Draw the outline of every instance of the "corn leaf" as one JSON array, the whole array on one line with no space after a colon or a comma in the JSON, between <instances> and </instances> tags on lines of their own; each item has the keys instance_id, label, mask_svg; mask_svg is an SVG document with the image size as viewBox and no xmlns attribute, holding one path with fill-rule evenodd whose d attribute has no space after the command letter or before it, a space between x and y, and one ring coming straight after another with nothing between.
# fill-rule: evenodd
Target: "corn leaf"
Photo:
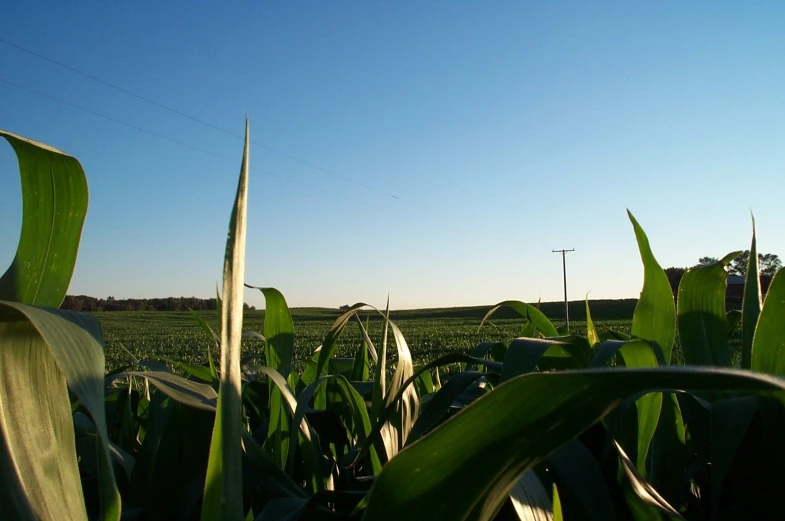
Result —
<instances>
[{"instance_id":1,"label":"corn leaf","mask_svg":"<svg viewBox=\"0 0 785 521\"><path fill-rule=\"evenodd\" d=\"M638 471L633 461L628 457L619 443L613 442L619 456L620 466L621 484L627 502L631 509L634 519L641 521L650 519L657 520L662 519L657 511L672 519L683 519L679 512L664 499Z\"/></svg>"},{"instance_id":2,"label":"corn leaf","mask_svg":"<svg viewBox=\"0 0 785 521\"><path fill-rule=\"evenodd\" d=\"M591 346L593 347L600 343L600 339L594 324L591 317L589 304L588 293L585 301L586 311L586 319L587 337Z\"/></svg>"},{"instance_id":3,"label":"corn leaf","mask_svg":"<svg viewBox=\"0 0 785 521\"><path fill-rule=\"evenodd\" d=\"M753 396L723 400L711 404L710 415L710 423L711 435L710 439L711 471L710 480L712 517L719 517L720 499L724 481L730 470L737 451L742 444L751 422L758 409L757 404L757 398Z\"/></svg>"},{"instance_id":4,"label":"corn leaf","mask_svg":"<svg viewBox=\"0 0 785 521\"><path fill-rule=\"evenodd\" d=\"M785 270L779 270L775 275L769 287L763 308L760 314L752 345L751 360L751 369L758 371L785 376L785 322L783 318L785 314Z\"/></svg>"},{"instance_id":5,"label":"corn leaf","mask_svg":"<svg viewBox=\"0 0 785 521\"><path fill-rule=\"evenodd\" d=\"M489 520L496 514L521 474L535 465L607 414L625 397L642 391L667 389L761 391L785 390L785 381L768 375L725 369L667 367L654 369L590 370L550 373L534 373L516 377L479 399L447 422L388 462L372 488L364 520L406 519L413 511L422 518Z\"/></svg>"},{"instance_id":6,"label":"corn leaf","mask_svg":"<svg viewBox=\"0 0 785 521\"><path fill-rule=\"evenodd\" d=\"M201 519L205 521L241 521L244 517L241 435L242 413L241 382L241 345L244 299L245 248L246 240L249 157L249 128L246 120L244 152L236 196L230 220L223 271L223 297L221 315L220 389L210 452Z\"/></svg>"},{"instance_id":7,"label":"corn leaf","mask_svg":"<svg viewBox=\"0 0 785 521\"><path fill-rule=\"evenodd\" d=\"M742 369L751 369L751 357L754 334L762 306L759 265L756 241L755 221L752 215L752 224L753 232L746 274L742 304L742 342L741 365Z\"/></svg>"},{"instance_id":8,"label":"corn leaf","mask_svg":"<svg viewBox=\"0 0 785 521\"><path fill-rule=\"evenodd\" d=\"M510 499L516 513L521 521L553 521L553 516L552 512L553 508L548 492L534 471L528 470L523 473L510 492Z\"/></svg>"},{"instance_id":9,"label":"corn leaf","mask_svg":"<svg viewBox=\"0 0 785 521\"><path fill-rule=\"evenodd\" d=\"M309 485L313 493L325 489L320 469L319 451L315 434L305 416L310 395L317 384L311 383L298 400L286 381L277 371L267 367L260 367L259 371L268 377L269 381L280 391L282 397L281 405L285 406L292 418L291 425L297 426L304 464L309 474ZM293 447L289 446L290 452L288 457L293 465ZM296 431L291 432L292 442L295 438Z\"/></svg>"},{"instance_id":10,"label":"corn leaf","mask_svg":"<svg viewBox=\"0 0 785 521\"><path fill-rule=\"evenodd\" d=\"M284 378L288 377L292 364L294 349L294 327L290 311L284 297L277 289L252 286L246 284L246 287L259 290L265 295L265 307L264 328L266 365L280 373Z\"/></svg>"},{"instance_id":11,"label":"corn leaf","mask_svg":"<svg viewBox=\"0 0 785 521\"><path fill-rule=\"evenodd\" d=\"M684 422L676 393L663 393L663 400L660 417L651 446L651 462L649 476L649 480L655 488L672 504L677 508L681 501L685 477L684 469L687 465L686 434Z\"/></svg>"},{"instance_id":12,"label":"corn leaf","mask_svg":"<svg viewBox=\"0 0 785 521\"><path fill-rule=\"evenodd\" d=\"M623 446L637 466L637 470L643 475L647 475L646 464L648 452L652 439L656 430L662 405L662 393L647 393L635 398L636 416L623 418L627 422L617 435ZM606 346L618 347L618 352L626 368L656 368L659 364L656 348L641 340L635 340L624 342L611 340L600 343L600 350L594 361L601 362L600 355L607 356ZM619 413L624 414L626 410Z\"/></svg>"},{"instance_id":13,"label":"corn leaf","mask_svg":"<svg viewBox=\"0 0 785 521\"><path fill-rule=\"evenodd\" d=\"M2 439L3 466L0 470L2 504L12 506L14 510L5 514L18 519L86 519L74 446L74 431L66 384L93 418L98 434L99 511L104 519L118 520L120 516L120 498L114 480L105 419L103 385L104 359L100 327L94 317L72 312L34 307L12 302L0 302L0 435Z\"/></svg>"},{"instance_id":14,"label":"corn leaf","mask_svg":"<svg viewBox=\"0 0 785 521\"><path fill-rule=\"evenodd\" d=\"M634 312L631 332L633 336L651 342L661 350L666 364L670 364L671 355L676 329L676 311L671 287L667 277L652 253L647 236L629 210L628 215L634 229L644 269L644 281L642 291Z\"/></svg>"},{"instance_id":15,"label":"corn leaf","mask_svg":"<svg viewBox=\"0 0 785 521\"><path fill-rule=\"evenodd\" d=\"M425 435L440 423L448 414L453 404L458 398L470 386L475 385L478 380L485 377L485 373L477 371L462 371L451 378L442 386L430 400L422 412L417 418L407 440L407 446Z\"/></svg>"},{"instance_id":16,"label":"corn leaf","mask_svg":"<svg viewBox=\"0 0 785 521\"><path fill-rule=\"evenodd\" d=\"M584 354L579 346L561 340L530 338L517 338L512 341L507 349L501 374L501 381L503 382L515 376L534 371L539 363L542 357L548 355L563 358L573 358L577 360L579 365L588 365L588 360L584 359Z\"/></svg>"},{"instance_id":17,"label":"corn leaf","mask_svg":"<svg viewBox=\"0 0 785 521\"><path fill-rule=\"evenodd\" d=\"M571 493L581 510L581 518L591 521L613 521L615 517L608 489L605 482L600 465L592 454L583 443L576 439L571 441L547 457L548 465L555 475L555 482L563 491Z\"/></svg>"},{"instance_id":18,"label":"corn leaf","mask_svg":"<svg viewBox=\"0 0 785 521\"><path fill-rule=\"evenodd\" d=\"M81 233L88 206L88 188L84 171L76 159L54 148L5 131L0 130L0 135L10 143L17 157L20 171L22 192L22 229L16 255L10 267L0 279L0 299L56 308L60 306L65 296L74 270Z\"/></svg>"},{"instance_id":19,"label":"corn leaf","mask_svg":"<svg viewBox=\"0 0 785 521\"><path fill-rule=\"evenodd\" d=\"M725 267L741 252L735 252L724 257L721 261L707 266L689 269L684 275L678 288L678 319L679 337L686 363L692 365L709 365L729 367L731 364L727 322L725 312L725 300L727 281L727 274Z\"/></svg>"},{"instance_id":20,"label":"corn leaf","mask_svg":"<svg viewBox=\"0 0 785 521\"><path fill-rule=\"evenodd\" d=\"M505 301L498 304L489 310L481 321L480 327L497 311L503 307L509 307L515 311L532 324L534 328L547 337L558 336L558 332L556 328L544 314L540 310L533 306L519 301ZM521 336L531 336L531 334L525 334Z\"/></svg>"},{"instance_id":21,"label":"corn leaf","mask_svg":"<svg viewBox=\"0 0 785 521\"><path fill-rule=\"evenodd\" d=\"M306 385L329 373L329 361L333 357L338 346L337 341L342 334L348 322L355 314L357 310L367 306L365 303L357 303L351 307L336 319L333 325L326 335L321 347L316 355L316 362L313 367L307 368L303 374L302 380Z\"/></svg>"}]
</instances>

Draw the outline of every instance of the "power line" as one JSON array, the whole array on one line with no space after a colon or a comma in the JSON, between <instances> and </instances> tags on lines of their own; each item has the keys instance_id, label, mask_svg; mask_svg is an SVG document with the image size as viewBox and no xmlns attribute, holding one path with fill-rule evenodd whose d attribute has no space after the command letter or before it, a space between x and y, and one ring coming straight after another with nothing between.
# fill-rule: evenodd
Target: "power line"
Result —
<instances>
[{"instance_id":1,"label":"power line","mask_svg":"<svg viewBox=\"0 0 785 521\"><path fill-rule=\"evenodd\" d=\"M0 42L11 47L69 71L99 83L149 104L204 126L238 139L245 140L243 136L211 123L141 95L61 62L4 39L0 37ZM362 182L345 175L338 173L261 143L250 141L251 144L288 159L331 176L335 177L385 196L417 206L422 206L417 203L406 201L395 195Z\"/></svg>"},{"instance_id":2,"label":"power line","mask_svg":"<svg viewBox=\"0 0 785 521\"><path fill-rule=\"evenodd\" d=\"M211 151L144 128L118 119L71 102L22 85L15 83L4 78L0 77L0 82L35 95L46 98L72 108L106 120L193 150L231 163L239 167L241 163L233 159ZM382 208L372 204L298 181L286 176L267 170L251 166L250 169L269 176L275 177L311 190L317 191L334 197L343 199L401 218L406 218L420 222L427 222L421 219ZM455 233L464 234L461 231L447 227L439 226L441 228Z\"/></svg>"}]
</instances>

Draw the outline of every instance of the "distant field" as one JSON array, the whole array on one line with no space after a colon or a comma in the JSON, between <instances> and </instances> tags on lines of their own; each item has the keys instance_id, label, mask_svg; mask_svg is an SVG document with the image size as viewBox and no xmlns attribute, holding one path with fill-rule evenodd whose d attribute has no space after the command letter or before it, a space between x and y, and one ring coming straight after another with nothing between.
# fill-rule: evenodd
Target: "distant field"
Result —
<instances>
[{"instance_id":1,"label":"distant field","mask_svg":"<svg viewBox=\"0 0 785 521\"><path fill-rule=\"evenodd\" d=\"M123 347L139 359L156 359L168 358L195 363L205 362L211 340L189 312L124 312L116 311L95 313L102 323L106 345L106 361L108 370L129 364L132 360ZM417 363L426 362L449 352L468 352L482 341L508 341L517 336L524 322L513 313L500 311L489 324L478 330L482 318L491 306L414 310L391 312L391 318L401 330ZM310 357L340 313L340 310L320 308L292 308L292 314L295 328L295 358L300 361ZM595 301L591 303L592 315L597 327L629 332L635 300L619 300L615 301ZM360 344L359 329L356 325L349 325L339 343L339 356L352 356ZM570 302L571 330L578 334L585 334L585 320L584 304ZM247 311L244 323L245 329L263 332L264 311ZM374 342L381 340L383 323L375 313L363 312L361 316L370 318L369 333ZM559 326L563 322L563 303L543 303L540 308ZM246 338L244 342L244 355L262 353L262 341ZM207 311L199 313L217 331L220 320L216 311Z\"/></svg>"}]
</instances>

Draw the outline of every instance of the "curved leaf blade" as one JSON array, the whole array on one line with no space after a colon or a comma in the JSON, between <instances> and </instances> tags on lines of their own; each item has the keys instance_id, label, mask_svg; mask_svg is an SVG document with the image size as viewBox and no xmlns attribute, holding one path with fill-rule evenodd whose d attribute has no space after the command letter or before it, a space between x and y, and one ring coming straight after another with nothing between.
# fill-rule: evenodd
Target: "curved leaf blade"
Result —
<instances>
[{"instance_id":1,"label":"curved leaf blade","mask_svg":"<svg viewBox=\"0 0 785 521\"><path fill-rule=\"evenodd\" d=\"M114 480L105 419L103 386L104 358L99 324L94 317L79 313L34 307L14 302L0 302L0 353L3 376L0 381L3 388L0 397L3 420L3 435L12 453L8 457L22 474L22 481L27 494L42 494L46 497L35 499L33 509L47 509L47 514L38 510L36 515L48 519L80 519L84 508L75 457L71 407L65 387L66 382L74 394L91 415L98 434L99 508L104 519L118 520L120 516L120 498ZM78 502L83 505L77 510L60 510L75 500L70 497L75 486L79 489ZM14 446L21 450L28 444L33 444L21 468ZM70 499L66 500L58 494L64 490ZM42 447L60 447L49 452ZM30 405L43 399L44 405ZM5 487L0 487L0 494L6 493ZM57 463L52 459L56 452Z\"/></svg>"},{"instance_id":2,"label":"curved leaf blade","mask_svg":"<svg viewBox=\"0 0 785 521\"><path fill-rule=\"evenodd\" d=\"M628 209L628 216L633 226L644 269L644 281L642 291L634 312L631 332L633 336L653 343L662 351L666 364L670 363L671 356L676 330L676 311L671 286L665 273L658 263L651 250L647 236L637 221Z\"/></svg>"},{"instance_id":3,"label":"curved leaf blade","mask_svg":"<svg viewBox=\"0 0 785 521\"><path fill-rule=\"evenodd\" d=\"M74 270L81 233L88 206L88 188L85 174L79 162L74 158L56 149L0 129L0 135L10 143L18 159L22 189L23 210L22 229L16 255L10 267L0 279L0 299L35 305L58 308L64 299Z\"/></svg>"},{"instance_id":4,"label":"curved leaf blade","mask_svg":"<svg viewBox=\"0 0 785 521\"><path fill-rule=\"evenodd\" d=\"M731 363L727 321L725 313L725 303L727 280L727 274L725 267L741 252L735 252L728 255L718 262L707 266L689 269L684 275L678 288L678 323L679 337L686 363L690 365L709 365L730 367Z\"/></svg>"},{"instance_id":5,"label":"curved leaf blade","mask_svg":"<svg viewBox=\"0 0 785 521\"><path fill-rule=\"evenodd\" d=\"M365 520L405 519L412 511L426 518L465 520L469 514L480 520L492 519L507 497L514 484L524 471L531 468L603 417L629 395L649 390L715 390L762 391L785 390L785 381L768 375L724 369L666 367L654 369L592 370L550 373L534 373L514 378L478 400L429 435L409 447L388 462L371 490Z\"/></svg>"},{"instance_id":6,"label":"curved leaf blade","mask_svg":"<svg viewBox=\"0 0 785 521\"><path fill-rule=\"evenodd\" d=\"M551 322L540 310L533 306L520 301L514 301L510 300L499 303L488 311L481 322L480 327L497 311L503 307L509 307L515 311L528 321L539 331L546 337L558 336L558 332L556 328Z\"/></svg>"}]
</instances>

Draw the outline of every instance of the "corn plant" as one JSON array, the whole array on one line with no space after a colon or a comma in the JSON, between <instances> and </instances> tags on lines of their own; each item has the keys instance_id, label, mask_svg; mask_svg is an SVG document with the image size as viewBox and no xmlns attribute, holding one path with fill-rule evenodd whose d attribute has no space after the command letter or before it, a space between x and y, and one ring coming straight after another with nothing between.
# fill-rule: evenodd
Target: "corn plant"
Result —
<instances>
[{"instance_id":1,"label":"corn plant","mask_svg":"<svg viewBox=\"0 0 785 521\"><path fill-rule=\"evenodd\" d=\"M86 177L76 160L54 149L4 132L19 158L23 192L23 229L16 260L0 281L0 502L13 519L199 519L207 520L338 519L700 519L783 516L777 495L780 481L770 479L785 457L779 435L785 423L781 401L785 360L778 354L785 343L785 276L776 274L764 303L760 294L754 229L742 314L724 312L725 266L735 257L732 253L714 265L690 270L681 281L676 302L642 228L630 214L644 269L644 282L630 334L594 328L588 304L586 337L556 328L536 306L506 300L488 311L486 320L504 306L523 316L522 335L508 343L482 343L470 354L451 353L416 367L403 333L385 312L358 303L342 313L299 371L294 369L294 324L283 294L272 288L260 288L267 305L261 333L241 322L249 157L247 140L227 239L222 292L216 299L222 318L219 332L194 313L219 357L217 366L210 350L204 366L176 360L134 360L105 374L100 326L91 315L58 311L70 280L87 205ZM353 357L337 357L338 339L355 325L359 339ZM265 342L264 356L242 356L240 336L252 336ZM358 318L361 310L379 314L385 322L379 339ZM731 367L730 336L741 327L740 368ZM671 365L673 346L678 335L686 366ZM457 366L462 369L442 383L443 370Z\"/></svg>"}]
</instances>

